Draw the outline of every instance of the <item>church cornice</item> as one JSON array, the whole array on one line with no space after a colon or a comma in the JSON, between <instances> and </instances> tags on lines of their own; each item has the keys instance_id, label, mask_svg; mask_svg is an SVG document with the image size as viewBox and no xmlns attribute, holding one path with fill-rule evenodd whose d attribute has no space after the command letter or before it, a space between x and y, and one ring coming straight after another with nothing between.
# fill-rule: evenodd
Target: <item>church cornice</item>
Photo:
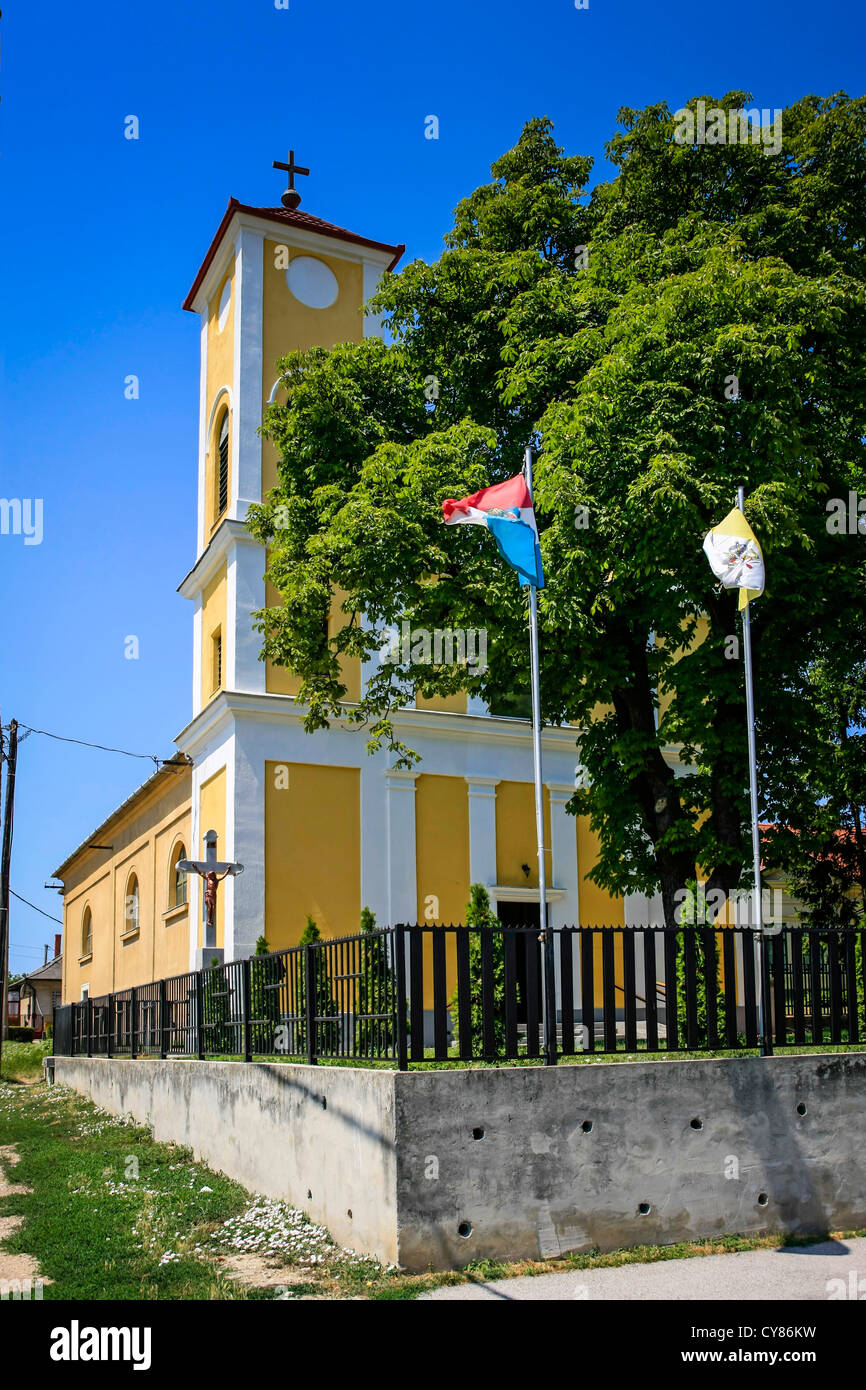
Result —
<instances>
[{"instance_id":1,"label":"church cornice","mask_svg":"<svg viewBox=\"0 0 866 1390\"><path fill-rule=\"evenodd\" d=\"M176 746L193 758L235 719L249 719L256 722L299 725L307 711L293 696L221 690L174 739ZM411 744L412 735L530 749L531 745L531 729L527 721L486 715L464 715L446 711L404 709L396 713L392 720L396 734ZM543 747L550 752L574 749L582 731L574 726L546 726L542 736ZM354 733L361 739L364 735L364 727L335 719L330 728L341 733ZM320 730L310 738L327 738L329 730Z\"/></svg>"},{"instance_id":2,"label":"church cornice","mask_svg":"<svg viewBox=\"0 0 866 1390\"><path fill-rule=\"evenodd\" d=\"M232 222L236 216L242 225L264 228L279 226L290 230L301 243L309 238L313 247L321 238L368 251L383 260L383 268L387 271L393 270L405 251L405 244L394 245L366 238L308 213L283 208L263 207L241 204L236 198L230 198L225 214L183 304L185 310L200 312L202 305L201 293Z\"/></svg>"},{"instance_id":3,"label":"church cornice","mask_svg":"<svg viewBox=\"0 0 866 1390\"><path fill-rule=\"evenodd\" d=\"M177 591L183 598L193 599L213 577L219 567L237 545L244 544L261 549L260 543L249 533L244 522L229 517L222 521L205 549L192 568L178 586Z\"/></svg>"}]
</instances>

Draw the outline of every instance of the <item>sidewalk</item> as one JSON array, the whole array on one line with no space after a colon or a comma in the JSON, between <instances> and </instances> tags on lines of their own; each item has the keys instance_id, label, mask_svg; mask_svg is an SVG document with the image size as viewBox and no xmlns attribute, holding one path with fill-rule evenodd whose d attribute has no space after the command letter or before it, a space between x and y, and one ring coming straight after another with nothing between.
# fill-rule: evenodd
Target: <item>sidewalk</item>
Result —
<instances>
[{"instance_id":1,"label":"sidewalk","mask_svg":"<svg viewBox=\"0 0 866 1390\"><path fill-rule=\"evenodd\" d=\"M704 1256L611 1268L584 1270L469 1284L436 1290L420 1296L419 1301L464 1301L495 1300L542 1301L569 1300L757 1301L778 1300L815 1301L866 1299L866 1237L842 1241L828 1241L811 1246Z\"/></svg>"}]
</instances>

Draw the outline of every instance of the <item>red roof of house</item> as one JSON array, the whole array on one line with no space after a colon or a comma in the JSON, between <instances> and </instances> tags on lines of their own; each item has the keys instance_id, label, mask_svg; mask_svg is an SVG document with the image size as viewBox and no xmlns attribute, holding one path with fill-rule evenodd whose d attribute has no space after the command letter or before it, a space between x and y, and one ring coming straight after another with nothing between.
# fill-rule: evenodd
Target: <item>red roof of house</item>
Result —
<instances>
[{"instance_id":1,"label":"red roof of house","mask_svg":"<svg viewBox=\"0 0 866 1390\"><path fill-rule=\"evenodd\" d=\"M192 310L194 300L212 262L235 212L262 218L284 226L289 226L391 254L391 260L386 270L392 271L405 251L405 244L395 245L366 238L305 212L278 207L259 207L242 204L234 198L230 198L225 214L183 305L184 309Z\"/></svg>"}]
</instances>

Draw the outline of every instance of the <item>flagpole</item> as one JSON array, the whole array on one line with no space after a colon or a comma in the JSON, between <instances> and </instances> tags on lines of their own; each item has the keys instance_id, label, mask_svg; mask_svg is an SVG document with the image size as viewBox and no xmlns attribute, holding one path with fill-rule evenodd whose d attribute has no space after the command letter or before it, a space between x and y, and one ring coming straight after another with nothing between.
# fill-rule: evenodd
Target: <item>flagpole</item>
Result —
<instances>
[{"instance_id":1,"label":"flagpole","mask_svg":"<svg viewBox=\"0 0 866 1390\"><path fill-rule=\"evenodd\" d=\"M546 852L544 830L539 660L537 602L537 586L529 584L529 616L533 746L540 913L540 939L543 945L543 976L545 1065L556 1065L556 1003L553 938L547 927L546 878ZM532 447L526 445L524 471L528 492L533 500L532 465Z\"/></svg>"},{"instance_id":2,"label":"flagpole","mask_svg":"<svg viewBox=\"0 0 866 1390\"><path fill-rule=\"evenodd\" d=\"M762 919L760 835L758 817L758 798L754 695L750 619L750 604L746 603L742 612L747 721L750 797L751 809L754 887L753 918L756 931L755 944L757 981L756 987L761 1055L768 1056L773 1054L772 1040L767 1030L764 982L765 944ZM744 487L738 487L736 504L744 514Z\"/></svg>"}]
</instances>

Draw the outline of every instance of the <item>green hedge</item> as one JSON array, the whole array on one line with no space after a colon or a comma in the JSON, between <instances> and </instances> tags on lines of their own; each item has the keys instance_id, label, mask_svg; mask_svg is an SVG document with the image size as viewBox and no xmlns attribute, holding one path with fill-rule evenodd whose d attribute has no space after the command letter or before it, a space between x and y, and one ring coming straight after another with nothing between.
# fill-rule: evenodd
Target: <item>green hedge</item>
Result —
<instances>
[{"instance_id":1,"label":"green hedge","mask_svg":"<svg viewBox=\"0 0 866 1390\"><path fill-rule=\"evenodd\" d=\"M30 1027L10 1025L8 1029L8 1041L26 1042L28 1043L34 1041L34 1029Z\"/></svg>"}]
</instances>

